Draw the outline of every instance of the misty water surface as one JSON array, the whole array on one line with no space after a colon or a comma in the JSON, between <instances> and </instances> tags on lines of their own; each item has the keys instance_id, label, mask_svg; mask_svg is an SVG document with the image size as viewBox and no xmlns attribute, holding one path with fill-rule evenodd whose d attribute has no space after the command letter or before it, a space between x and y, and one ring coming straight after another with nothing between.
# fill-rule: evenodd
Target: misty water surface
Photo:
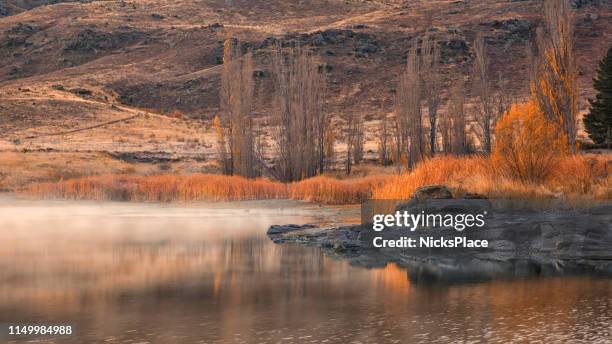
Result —
<instances>
[{"instance_id":1,"label":"misty water surface","mask_svg":"<svg viewBox=\"0 0 612 344\"><path fill-rule=\"evenodd\" d=\"M411 284L407 272L394 265L376 269L364 269L326 256L317 248L292 245L275 245L264 235L270 224L320 222L357 218L357 208L323 209L316 206L284 202L183 205L51 202L26 202L7 199L0 201L0 322L5 330L8 324L73 324L76 333L69 337L13 338L0 334L0 342L134 343L352 343L543 342L609 342L612 334L612 281L587 277L510 280L452 286Z\"/></svg>"}]
</instances>

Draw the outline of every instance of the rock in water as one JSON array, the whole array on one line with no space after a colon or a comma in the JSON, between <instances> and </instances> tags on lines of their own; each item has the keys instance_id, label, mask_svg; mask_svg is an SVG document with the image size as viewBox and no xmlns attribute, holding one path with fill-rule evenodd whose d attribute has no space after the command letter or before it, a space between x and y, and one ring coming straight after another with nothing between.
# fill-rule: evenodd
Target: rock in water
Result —
<instances>
[{"instance_id":1,"label":"rock in water","mask_svg":"<svg viewBox=\"0 0 612 344\"><path fill-rule=\"evenodd\" d=\"M281 234L296 231L315 228L315 226L310 224L301 225L293 224L290 224L286 225L273 225L268 229L267 233L268 235Z\"/></svg>"}]
</instances>

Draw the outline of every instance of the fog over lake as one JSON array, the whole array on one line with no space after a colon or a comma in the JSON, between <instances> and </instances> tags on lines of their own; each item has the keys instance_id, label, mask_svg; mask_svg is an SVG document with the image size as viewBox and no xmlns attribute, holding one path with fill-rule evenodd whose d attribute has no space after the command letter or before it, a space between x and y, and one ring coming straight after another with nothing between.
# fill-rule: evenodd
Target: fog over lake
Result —
<instances>
[{"instance_id":1,"label":"fog over lake","mask_svg":"<svg viewBox=\"0 0 612 344\"><path fill-rule=\"evenodd\" d=\"M360 213L358 207L328 208L288 201L161 205L155 204L73 202L42 202L2 199L0 203L0 324L72 324L75 334L68 337L39 337L42 343L311 343L327 342L332 343L556 342L605 343L612 335L612 280L584 277L530 278L444 286L411 283L407 271L393 264L373 269L352 266L345 260L330 257L317 248L290 244L276 245L265 234L271 224L356 221ZM0 337L0 342L26 342L34 338Z\"/></svg>"}]
</instances>

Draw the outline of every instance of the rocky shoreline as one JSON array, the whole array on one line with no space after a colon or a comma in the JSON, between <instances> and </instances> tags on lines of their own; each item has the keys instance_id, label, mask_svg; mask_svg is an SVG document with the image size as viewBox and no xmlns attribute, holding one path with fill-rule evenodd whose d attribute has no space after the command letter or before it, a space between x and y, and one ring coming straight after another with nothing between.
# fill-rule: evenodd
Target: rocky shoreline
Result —
<instances>
[{"instance_id":1,"label":"rocky shoreline","mask_svg":"<svg viewBox=\"0 0 612 344\"><path fill-rule=\"evenodd\" d=\"M328 254L341 259L348 259L352 264L368 267L382 267L389 263L395 263L407 269L409 277L415 282L452 284L473 281L482 281L496 278L583 274L612 277L612 204L605 204L579 209L565 209L557 208L542 210L529 209L525 207L500 207L478 195L468 195L456 199L445 186L429 186L417 191L413 199L396 207L394 211L405 211L411 213L428 213L465 214L483 212L487 214L486 224L483 228L458 231L453 228L420 228L414 231L408 231L404 228L390 227L380 231L374 231L366 215L361 224L320 227L312 225L275 225L270 227L267 234L272 241L278 244L294 243L320 247ZM464 238L468 240L485 240L489 243L487 248L401 247L374 247L372 240L377 237L378 242L385 240L397 241L407 237L417 240L423 237ZM372 210L362 205L362 216Z\"/></svg>"}]
</instances>

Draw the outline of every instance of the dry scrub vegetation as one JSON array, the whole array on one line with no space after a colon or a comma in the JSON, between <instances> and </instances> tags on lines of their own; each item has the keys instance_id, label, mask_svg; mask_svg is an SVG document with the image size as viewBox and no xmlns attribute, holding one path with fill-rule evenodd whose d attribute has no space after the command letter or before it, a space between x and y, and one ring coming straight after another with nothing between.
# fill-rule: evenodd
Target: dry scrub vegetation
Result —
<instances>
[{"instance_id":1,"label":"dry scrub vegetation","mask_svg":"<svg viewBox=\"0 0 612 344\"><path fill-rule=\"evenodd\" d=\"M24 194L47 198L103 200L124 201L149 201L160 202L210 200L214 201L231 200L248 200L282 198L286 196L286 188L283 184L264 179L248 179L236 176L226 176L207 174L195 174L191 175L165 175L143 176L107 175L79 178L55 183L43 183L30 186L24 190Z\"/></svg>"},{"instance_id":2,"label":"dry scrub vegetation","mask_svg":"<svg viewBox=\"0 0 612 344\"><path fill-rule=\"evenodd\" d=\"M222 201L245 200L290 199L303 200L328 204L354 204L368 198L375 187L381 186L388 177L381 176L342 180L331 177L321 176L294 183L286 184L262 178L256 179L248 179L243 177L208 174L195 174L191 175L166 175L144 176L109 175L86 177L68 180L55 183L42 183L29 186L21 191L20 195L51 199L92 200L167 202L176 201Z\"/></svg>"},{"instance_id":3,"label":"dry scrub vegetation","mask_svg":"<svg viewBox=\"0 0 612 344\"><path fill-rule=\"evenodd\" d=\"M437 157L421 162L412 172L395 175L380 175L340 180L332 177L322 176L287 184L266 179L249 179L237 176L227 176L207 174L139 176L109 175L78 178L59 182L32 185L20 191L20 195L41 198L83 200L144 201L160 202L181 201L211 201L293 199L332 204L354 204L368 198L383 199L409 199L418 187L431 184L447 184L459 195L466 192L482 194L491 198L552 198L612 200L612 178L609 174L611 155L586 155L581 156L569 156L559 161L545 178L538 182L523 181L508 177L488 159L483 157Z\"/></svg>"},{"instance_id":4,"label":"dry scrub vegetation","mask_svg":"<svg viewBox=\"0 0 612 344\"><path fill-rule=\"evenodd\" d=\"M421 164L411 173L400 175L392 178L380 187L373 190L372 196L376 199L404 199L410 197L418 187L430 184L445 184L453 188L457 194L468 192L481 194L491 198L556 198L579 199L593 199L608 200L612 199L612 178L608 172L610 156L571 156L560 161L546 178L539 182L532 182L509 178L499 167L492 164L490 159L479 157L442 157L431 159Z\"/></svg>"}]
</instances>

